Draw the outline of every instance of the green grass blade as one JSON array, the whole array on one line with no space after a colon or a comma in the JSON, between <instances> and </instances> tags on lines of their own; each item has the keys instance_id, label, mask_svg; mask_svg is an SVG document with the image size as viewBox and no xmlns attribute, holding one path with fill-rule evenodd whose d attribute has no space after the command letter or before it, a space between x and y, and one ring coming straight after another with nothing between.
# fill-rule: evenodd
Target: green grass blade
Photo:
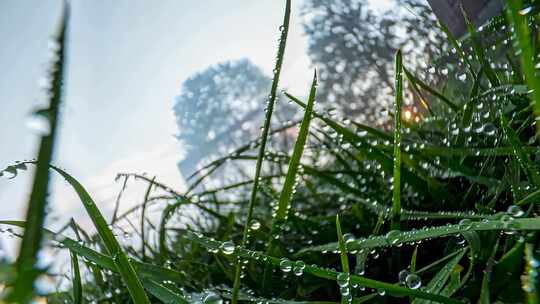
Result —
<instances>
[{"instance_id":1,"label":"green grass blade","mask_svg":"<svg viewBox=\"0 0 540 304\"><path fill-rule=\"evenodd\" d=\"M342 268L342 273L344 273L348 275L350 273L348 257L345 241L342 233L341 226L339 218L339 215L336 215L336 228L338 240L340 257ZM341 304L345 304L349 303L349 299L352 299L351 293L350 289L346 296L345 294L344 296L342 292ZM343 288L350 288L348 284Z\"/></svg>"},{"instance_id":2,"label":"green grass blade","mask_svg":"<svg viewBox=\"0 0 540 304\"><path fill-rule=\"evenodd\" d=\"M470 38L471 44L478 61L484 70L486 75L490 82L492 86L496 87L500 85L500 82L495 72L488 61L486 57L484 49L480 42L475 26L472 23L462 5L460 6L464 19Z\"/></svg>"},{"instance_id":3,"label":"green grass blade","mask_svg":"<svg viewBox=\"0 0 540 304\"><path fill-rule=\"evenodd\" d=\"M349 251L382 247L397 246L401 244L414 242L434 238L460 234L470 231L514 231L518 230L523 231L533 231L540 230L540 218L517 218L512 220L510 224L496 216L490 219L485 219L481 221L473 221L469 224L459 224L431 227L419 230L403 231L398 234L393 234L390 239L386 236L372 236L368 238L354 240L346 244ZM312 251L333 251L339 249L337 242L305 248L298 253Z\"/></svg>"},{"instance_id":4,"label":"green grass blade","mask_svg":"<svg viewBox=\"0 0 540 304\"><path fill-rule=\"evenodd\" d=\"M533 203L538 203L536 202L540 201L540 189L531 193L522 199L517 202L516 205L523 205Z\"/></svg>"},{"instance_id":5,"label":"green grass blade","mask_svg":"<svg viewBox=\"0 0 540 304\"><path fill-rule=\"evenodd\" d=\"M401 110L403 97L402 70L402 58L401 51L398 50L395 57L395 81L396 93L394 107L394 131L393 176L393 186L391 220L391 225L392 229L399 230L401 226L400 222L401 218Z\"/></svg>"},{"instance_id":6,"label":"green grass blade","mask_svg":"<svg viewBox=\"0 0 540 304\"><path fill-rule=\"evenodd\" d=\"M439 21L439 26L441 29L446 35L450 43L456 51L461 61L465 63L467 67L469 72L473 78L475 78L474 71L472 64L463 51L460 44L449 29L444 23L440 22Z\"/></svg>"},{"instance_id":7,"label":"green grass blade","mask_svg":"<svg viewBox=\"0 0 540 304\"><path fill-rule=\"evenodd\" d=\"M347 251L345 241L342 233L341 226L339 218L339 215L336 215L336 227L339 246L340 256L341 261L342 269L343 272L348 273L350 272Z\"/></svg>"},{"instance_id":8,"label":"green grass blade","mask_svg":"<svg viewBox=\"0 0 540 304\"><path fill-rule=\"evenodd\" d=\"M392 172L393 168L393 160L386 152L376 146L372 146L368 144L366 139L362 137L329 118L314 111L313 116L322 120L330 127L341 136L342 136L344 140L352 145L358 146L360 143L365 146L364 150L365 154L363 156L368 159L378 162L381 165L383 170L387 172ZM406 168L402 168L402 172L403 179L417 191L422 193L427 194L428 190L428 183L434 183L434 180L425 180ZM373 132L371 134L381 139L390 140L393 138L392 137L382 132ZM297 98L287 93L285 95L294 102L305 108L305 104ZM374 129L370 128L366 128L365 131L369 132Z\"/></svg>"},{"instance_id":9,"label":"green grass blade","mask_svg":"<svg viewBox=\"0 0 540 304\"><path fill-rule=\"evenodd\" d=\"M37 167L35 173L30 197L27 205L26 216L28 227L23 237L16 263L16 276L13 288L5 299L9 302L25 303L31 300L33 295L34 281L40 272L36 267L38 253L40 249L42 240L42 228L45 220L49 182L49 174L48 167L52 160L62 98L62 84L65 68L66 36L69 14L69 6L65 3L63 9L61 25L55 39L58 46L57 54L58 58L51 70L51 88L48 108L37 110L34 115L38 115L49 123L49 131L41 136L37 161Z\"/></svg>"},{"instance_id":10,"label":"green grass blade","mask_svg":"<svg viewBox=\"0 0 540 304\"><path fill-rule=\"evenodd\" d=\"M430 281L426 286L425 291L432 293L440 294L453 271L456 266L463 257L466 251L467 250L462 250L454 257L442 268L437 273ZM424 304L431 303L430 301L422 300L413 300L413 304Z\"/></svg>"},{"instance_id":11,"label":"green grass blade","mask_svg":"<svg viewBox=\"0 0 540 304\"><path fill-rule=\"evenodd\" d=\"M81 304L82 302L82 286L80 272L77 255L74 252L70 251L71 259L72 271L72 275L73 303L76 304Z\"/></svg>"},{"instance_id":12,"label":"green grass blade","mask_svg":"<svg viewBox=\"0 0 540 304\"><path fill-rule=\"evenodd\" d=\"M525 151L517 133L513 130L507 118L501 112L501 125L503 129L509 144L513 147L513 151L516 158L522 168L526 174L530 182L540 189L540 174L534 164L530 159L528 155Z\"/></svg>"},{"instance_id":13,"label":"green grass blade","mask_svg":"<svg viewBox=\"0 0 540 304\"><path fill-rule=\"evenodd\" d=\"M428 85L418 78L411 73L407 68L403 67L403 70L408 80L412 85L413 83L413 88L419 92L418 87L417 89L418 86L437 98L450 108L453 112L457 112L459 109L457 105L456 105L445 96L432 87Z\"/></svg>"},{"instance_id":14,"label":"green grass blade","mask_svg":"<svg viewBox=\"0 0 540 304\"><path fill-rule=\"evenodd\" d=\"M520 57L521 67L527 83L532 92L534 108L534 113L537 121L540 116L540 80L537 75L536 63L535 62L536 57L532 43L529 25L529 15L520 13L523 7L523 0L516 0L514 1L507 1L507 16L514 28L514 42ZM537 135L540 131L540 124L537 123Z\"/></svg>"},{"instance_id":15,"label":"green grass blade","mask_svg":"<svg viewBox=\"0 0 540 304\"><path fill-rule=\"evenodd\" d=\"M167 248L166 239L166 224L169 219L177 208L185 204L183 201L168 205L167 205L162 212L159 228L158 235L158 244L159 252L162 264L169 258L169 253Z\"/></svg>"},{"instance_id":16,"label":"green grass blade","mask_svg":"<svg viewBox=\"0 0 540 304\"><path fill-rule=\"evenodd\" d=\"M379 290L384 290L387 294L398 297L411 296L436 301L441 303L456 304L463 302L456 300L446 297L430 293L417 289L411 289L393 284L379 281L355 275L350 275L350 283ZM280 266L281 259L274 257L259 252L246 249L238 245L232 255L251 260L257 263L263 263L272 266ZM183 237L212 250L217 250L221 247L223 243L192 232L188 232ZM312 265L306 265L304 272L320 278L335 281L339 273L328 269L322 268Z\"/></svg>"},{"instance_id":17,"label":"green grass blade","mask_svg":"<svg viewBox=\"0 0 540 304\"><path fill-rule=\"evenodd\" d=\"M168 304L185 304L189 303L183 296L164 286L160 284L153 280L147 279L143 279L142 281L145 287L148 291L162 302Z\"/></svg>"},{"instance_id":18,"label":"green grass blade","mask_svg":"<svg viewBox=\"0 0 540 304\"><path fill-rule=\"evenodd\" d=\"M529 304L536 304L540 303L540 292L538 289L538 261L534 254L534 244L526 243L524 248L525 252L524 256L525 256L526 265L524 273L522 280L522 287L527 295L527 299Z\"/></svg>"},{"instance_id":19,"label":"green grass blade","mask_svg":"<svg viewBox=\"0 0 540 304\"><path fill-rule=\"evenodd\" d=\"M155 177L154 177L149 184L146 192L144 198L141 211L140 228L141 240L142 244L141 251L142 260L145 261L146 259L146 253L145 248L146 250L145 242L146 244L145 235L145 218L146 220L145 214L147 203L148 203L149 195L153 185L154 185Z\"/></svg>"},{"instance_id":20,"label":"green grass blade","mask_svg":"<svg viewBox=\"0 0 540 304\"><path fill-rule=\"evenodd\" d=\"M275 216L273 220L270 236L267 245L267 255L274 255L274 244L275 236L281 234L281 229L285 221L287 220L290 207L290 203L297 183L296 177L309 132L309 128L312 116L312 113L316 95L317 79L317 75L315 70L306 109L305 109L299 132L293 151L293 153L289 161L286 177L278 200L278 204ZM265 273L263 276L263 287L270 281L268 269L265 269Z\"/></svg>"},{"instance_id":21,"label":"green grass blade","mask_svg":"<svg viewBox=\"0 0 540 304\"><path fill-rule=\"evenodd\" d=\"M109 256L103 254L83 245L76 241L68 237L63 236L46 229L43 229L44 233L56 239L61 244L72 252L102 268L118 273L120 273L113 259ZM142 278L147 278L157 281L168 280L180 284L186 284L188 278L180 272L146 263L130 260L137 274ZM0 224L8 225L23 228L25 228L25 221L9 221L1 220Z\"/></svg>"},{"instance_id":22,"label":"green grass blade","mask_svg":"<svg viewBox=\"0 0 540 304\"><path fill-rule=\"evenodd\" d=\"M129 261L126 254L122 249L111 230L109 228L105 219L91 197L82 185L74 178L60 168L50 165L50 168L60 174L73 188L79 197L98 232L108 252L113 259L123 280L126 285L135 304L142 303L149 303L149 300L139 280L133 267ZM24 162L27 164L37 164L32 160L31 162Z\"/></svg>"},{"instance_id":23,"label":"green grass blade","mask_svg":"<svg viewBox=\"0 0 540 304\"><path fill-rule=\"evenodd\" d=\"M257 195L260 175L266 147L266 143L270 127L272 115L277 94L278 85L284 57L288 34L291 10L291 0L287 0L285 10L283 22L280 28L281 32L281 36L279 42L279 47L274 72L270 95L267 106L265 119L262 131L261 140L255 171L255 175L250 198L242 239L242 244L246 245L248 240L250 225L253 215L253 211ZM239 260L236 264L235 277L232 298L231 300L232 304L237 304L241 277L241 266Z\"/></svg>"},{"instance_id":24,"label":"green grass blade","mask_svg":"<svg viewBox=\"0 0 540 304\"><path fill-rule=\"evenodd\" d=\"M293 151L293 153L289 161L288 168L283 187L279 197L277 211L273 223L272 234L268 246L268 250L269 254L273 253L272 248L274 236L280 232L279 229L280 225L287 219L291 201L296 185L296 178L301 159L307 140L316 93L317 81L317 75L315 71L313 78L307 105L304 114L297 139Z\"/></svg>"}]
</instances>

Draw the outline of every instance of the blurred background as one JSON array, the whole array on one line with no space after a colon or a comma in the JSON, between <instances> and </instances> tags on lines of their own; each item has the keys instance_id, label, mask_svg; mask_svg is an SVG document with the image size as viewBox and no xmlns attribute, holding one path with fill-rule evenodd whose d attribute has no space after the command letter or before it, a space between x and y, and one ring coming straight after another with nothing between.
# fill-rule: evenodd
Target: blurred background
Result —
<instances>
[{"instance_id":1,"label":"blurred background","mask_svg":"<svg viewBox=\"0 0 540 304\"><path fill-rule=\"evenodd\" d=\"M111 216L122 182L115 182L116 173L128 172L145 173L180 192L185 191L185 178L213 158L229 151L258 134L270 84L283 12L283 2L273 0L243 1L205 1L98 1L72 1L64 104L54 162L80 180L107 216ZM293 14L280 86L296 96L303 97L307 94L314 66L320 73L318 106L339 115L375 126L384 128L389 119L386 110L392 100L392 66L395 49L402 47L411 69L419 66L427 79L436 77L426 64L433 55L448 47L435 29L436 19L425 0L343 0L337 1L304 0L294 1ZM59 22L62 1L24 1L6 0L0 2L0 120L4 122L1 131L0 165L7 166L17 160L32 159L35 155L40 126L29 115L43 100L44 78L50 40ZM84 227L92 227L76 195L63 181L54 175L47 227L58 227L73 217ZM26 173L12 179L0 177L0 219L23 219L32 174ZM122 200L121 211L143 201L144 185L128 185ZM275 115L276 124L295 119L295 107L282 101ZM406 96L406 119L420 119L422 112L413 96ZM1 234L0 245L9 255L14 253L14 238Z\"/></svg>"}]
</instances>

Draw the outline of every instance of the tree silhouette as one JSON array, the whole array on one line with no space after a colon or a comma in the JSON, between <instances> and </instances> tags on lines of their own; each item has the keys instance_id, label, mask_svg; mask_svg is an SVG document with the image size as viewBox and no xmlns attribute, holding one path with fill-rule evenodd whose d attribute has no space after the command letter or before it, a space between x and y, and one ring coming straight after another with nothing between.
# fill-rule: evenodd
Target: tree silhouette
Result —
<instances>
[{"instance_id":1,"label":"tree silhouette","mask_svg":"<svg viewBox=\"0 0 540 304\"><path fill-rule=\"evenodd\" d=\"M186 158L179 163L180 170L185 176L194 172L201 161L215 155L222 155L246 143L247 140L256 138L259 134L264 112L263 108L266 104L271 83L271 79L247 59L243 59L235 61L228 61L211 66L189 78L182 84L181 93L176 99L174 110L179 131L177 137L186 149ZM287 104L281 104L275 110L274 121L281 122L291 118L294 113Z\"/></svg>"},{"instance_id":2,"label":"tree silhouette","mask_svg":"<svg viewBox=\"0 0 540 304\"><path fill-rule=\"evenodd\" d=\"M382 125L387 118L381 114L392 103L393 83L393 66L395 50L402 49L406 64L413 70L417 67L426 68L424 62L440 51L444 43L440 32L436 30L436 19L427 4L417 0L399 0L394 8L388 11L379 13L371 9L367 0L307 0L302 9L304 29L309 41L308 51L312 61L318 69L320 76L318 99L357 120L375 125ZM413 103L412 97L406 102Z\"/></svg>"}]
</instances>

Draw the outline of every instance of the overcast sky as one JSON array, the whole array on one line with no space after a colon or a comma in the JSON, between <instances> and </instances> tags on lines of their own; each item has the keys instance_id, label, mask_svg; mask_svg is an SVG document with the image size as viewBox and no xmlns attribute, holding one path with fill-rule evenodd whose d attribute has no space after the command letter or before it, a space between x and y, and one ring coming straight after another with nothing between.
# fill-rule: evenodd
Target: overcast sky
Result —
<instances>
[{"instance_id":1,"label":"overcast sky","mask_svg":"<svg viewBox=\"0 0 540 304\"><path fill-rule=\"evenodd\" d=\"M172 108L175 96L179 94L181 83L192 74L220 61L247 57L269 75L273 67L279 33L278 28L282 20L284 1L268 0L203 0L199 1L177 0L144 1L140 0L104 0L73 1L69 32L68 57L65 96L54 163L64 168L85 185L104 213L111 215L114 198L122 184L113 182L117 172L146 172L177 190L182 190L184 185L176 165L180 158L181 149L174 138L176 127ZM38 137L27 126L28 116L40 98L39 80L44 75L48 43L58 24L62 1L1 0L0 5L0 118L0 166L4 167L18 160L29 159L35 156ZM305 95L313 72L306 54L306 43L298 14L301 1L293 1L293 13L281 84L295 94ZM14 179L0 178L0 219L23 219L32 173L24 173ZM59 224L72 217L84 224L89 222L77 198L65 183L56 178L53 183L51 205ZM130 184L132 204L140 202L143 184ZM379 6L387 5L387 0L372 2Z\"/></svg>"}]
</instances>

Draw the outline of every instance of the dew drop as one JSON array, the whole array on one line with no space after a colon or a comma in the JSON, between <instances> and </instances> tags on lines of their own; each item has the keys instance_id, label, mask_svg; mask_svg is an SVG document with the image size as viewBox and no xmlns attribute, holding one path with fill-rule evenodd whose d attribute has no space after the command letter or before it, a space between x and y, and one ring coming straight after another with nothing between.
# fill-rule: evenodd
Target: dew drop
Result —
<instances>
[{"instance_id":1,"label":"dew drop","mask_svg":"<svg viewBox=\"0 0 540 304\"><path fill-rule=\"evenodd\" d=\"M261 227L261 223L257 220L253 219L250 223L250 229L253 230L257 230Z\"/></svg>"},{"instance_id":2,"label":"dew drop","mask_svg":"<svg viewBox=\"0 0 540 304\"><path fill-rule=\"evenodd\" d=\"M296 276L300 276L303 275L303 272L305 268L305 263L301 261L296 261L294 264L293 271Z\"/></svg>"},{"instance_id":3,"label":"dew drop","mask_svg":"<svg viewBox=\"0 0 540 304\"><path fill-rule=\"evenodd\" d=\"M228 242L224 242L220 247L221 250L223 254L228 255L232 254L235 250L235 246L233 242L227 241Z\"/></svg>"},{"instance_id":4,"label":"dew drop","mask_svg":"<svg viewBox=\"0 0 540 304\"><path fill-rule=\"evenodd\" d=\"M212 292L213 293L209 293L204 296L203 301L204 304L222 304L223 302L221 298L216 294Z\"/></svg>"},{"instance_id":5,"label":"dew drop","mask_svg":"<svg viewBox=\"0 0 540 304\"><path fill-rule=\"evenodd\" d=\"M399 283L405 285L406 283L406 279L409 274L409 271L405 269L403 270L402 270L398 273L398 277Z\"/></svg>"},{"instance_id":6,"label":"dew drop","mask_svg":"<svg viewBox=\"0 0 540 304\"><path fill-rule=\"evenodd\" d=\"M49 134L51 130L50 121L46 115L36 114L32 114L27 120L26 125L30 130L36 134L43 136L45 136Z\"/></svg>"},{"instance_id":7,"label":"dew drop","mask_svg":"<svg viewBox=\"0 0 540 304\"><path fill-rule=\"evenodd\" d=\"M419 276L413 273L409 273L411 274L408 274L405 281L406 281L407 288L408 287L412 289L418 289L421 285L421 280Z\"/></svg>"},{"instance_id":8,"label":"dew drop","mask_svg":"<svg viewBox=\"0 0 540 304\"><path fill-rule=\"evenodd\" d=\"M282 272L287 273L291 271L293 266L293 263L289 260L285 258L284 258L280 261L280 265L279 265Z\"/></svg>"},{"instance_id":9,"label":"dew drop","mask_svg":"<svg viewBox=\"0 0 540 304\"><path fill-rule=\"evenodd\" d=\"M349 274L347 273L339 273L337 276L337 282L340 287L347 287L349 286L350 278Z\"/></svg>"},{"instance_id":10,"label":"dew drop","mask_svg":"<svg viewBox=\"0 0 540 304\"><path fill-rule=\"evenodd\" d=\"M527 7L522 9L517 12L521 15L526 15L530 13L533 9L533 6L529 6Z\"/></svg>"},{"instance_id":11,"label":"dew drop","mask_svg":"<svg viewBox=\"0 0 540 304\"><path fill-rule=\"evenodd\" d=\"M392 230L388 232L385 237L386 237L387 243L388 241L391 245L395 245L399 242L399 238L401 234L401 232L397 230Z\"/></svg>"},{"instance_id":12,"label":"dew drop","mask_svg":"<svg viewBox=\"0 0 540 304\"><path fill-rule=\"evenodd\" d=\"M524 215L524 212L519 206L515 205L511 205L513 206L509 206L507 210L507 214L513 217L520 217Z\"/></svg>"}]
</instances>

